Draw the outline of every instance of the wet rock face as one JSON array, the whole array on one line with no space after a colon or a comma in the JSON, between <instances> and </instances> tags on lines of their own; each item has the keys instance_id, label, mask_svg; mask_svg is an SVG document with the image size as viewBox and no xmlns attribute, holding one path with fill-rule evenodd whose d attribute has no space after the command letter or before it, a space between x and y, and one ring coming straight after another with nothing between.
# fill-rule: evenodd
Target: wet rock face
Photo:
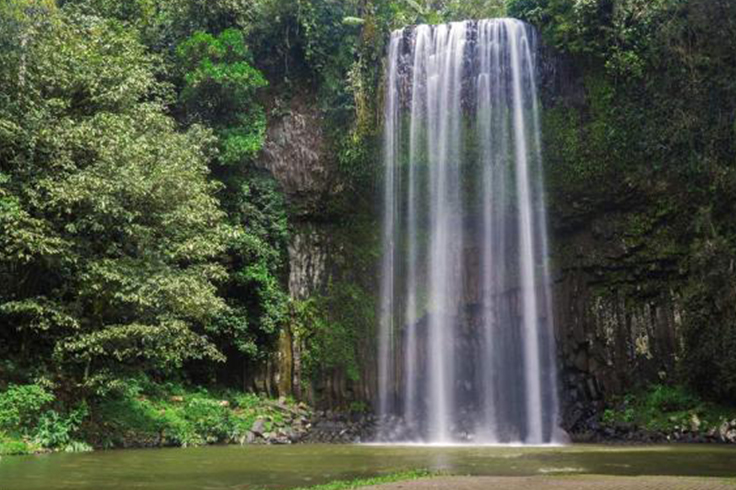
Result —
<instances>
[{"instance_id":1,"label":"wet rock face","mask_svg":"<svg viewBox=\"0 0 736 490\"><path fill-rule=\"evenodd\" d=\"M374 356L369 353L373 337L367 334L360 339L360 378L356 380L350 377L345 369L338 366L322 371L319 376L307 375L306 356L310 338L300 333L301 323L297 320L282 325L277 350L267 366L260 373L260 382L254 388L273 396L288 395L322 409L344 408L355 400L370 406L375 382ZM291 299L297 304L313 298L332 298L335 290L343 284L352 285L361 284L359 280L372 281L375 273L370 259L356 264L356 260L364 260L365 256L356 251L356 243L363 240L361 232L347 229L340 224L303 220L295 221L290 225L288 290ZM354 303L345 301L335 307L344 307L349 312L355 307ZM371 225L366 225L369 232L376 228Z\"/></svg>"},{"instance_id":2,"label":"wet rock face","mask_svg":"<svg viewBox=\"0 0 736 490\"><path fill-rule=\"evenodd\" d=\"M552 239L555 270L553 287L556 334L563 400L563 415L574 420L617 395L621 395L652 383L660 383L675 379L677 360L683 345L683 318L686 313L682 294L683 280L679 259L682 252L677 243L661 226L643 227L634 225L645 221L653 206L646 201L630 202L628 209L587 206L584 213L577 213L561 207L550 213L554 234Z\"/></svg>"},{"instance_id":3,"label":"wet rock face","mask_svg":"<svg viewBox=\"0 0 736 490\"><path fill-rule=\"evenodd\" d=\"M328 262L331 244L327 229L313 223L293 224L289 248L289 295L293 300L302 301L323 291L329 279ZM312 395L309 390L303 390L303 366L304 342L292 331L291 326L285 326L280 335L275 374L279 395L293 395L300 399L312 401Z\"/></svg>"},{"instance_id":4,"label":"wet rock face","mask_svg":"<svg viewBox=\"0 0 736 490\"><path fill-rule=\"evenodd\" d=\"M603 288L585 270L565 270L556 284L556 322L560 362L563 367L563 388L570 402L601 400L610 396L624 393L649 382L662 382L674 374L677 356L682 342L682 303L676 291L666 289L649 294L625 284L606 284Z\"/></svg>"},{"instance_id":5,"label":"wet rock face","mask_svg":"<svg viewBox=\"0 0 736 490\"><path fill-rule=\"evenodd\" d=\"M537 57L537 74L539 82L539 96L544 107L552 107L558 104L563 104L569 107L581 108L586 106L585 88L580 70L576 67L569 57L540 42Z\"/></svg>"},{"instance_id":6,"label":"wet rock face","mask_svg":"<svg viewBox=\"0 0 736 490\"><path fill-rule=\"evenodd\" d=\"M627 182L622 174L621 181L596 189L568 189L560 182L552 182L548 189L553 271L553 294L556 333L564 416L571 420L579 419L612 396L622 394L644 384L667 381L674 373L676 361L682 345L682 319L684 312L681 290L682 280L679 264L682 253L677 233L660 224L662 218L657 212L667 191L653 184ZM545 111L562 110L583 116L589 112L591 94L586 89L584 69L550 47L541 45L538 55L540 96ZM545 147L545 162L550 176L560 157L556 148ZM545 127L553 133L559 128Z\"/></svg>"},{"instance_id":7,"label":"wet rock face","mask_svg":"<svg viewBox=\"0 0 736 490\"><path fill-rule=\"evenodd\" d=\"M315 102L307 100L303 97L294 97L280 115L271 117L269 121L265 144L257 165L271 172L287 195L289 201L300 214L308 215L317 212L325 197L338 191L335 180L334 163L329 154L324 133L323 117Z\"/></svg>"},{"instance_id":8,"label":"wet rock face","mask_svg":"<svg viewBox=\"0 0 736 490\"><path fill-rule=\"evenodd\" d=\"M290 266L289 281L289 294L294 299L303 300L320 291L326 284L328 280L327 264L330 253L330 240L326 229L313 224L305 223L293 227L289 249L289 262Z\"/></svg>"},{"instance_id":9,"label":"wet rock face","mask_svg":"<svg viewBox=\"0 0 736 490\"><path fill-rule=\"evenodd\" d=\"M561 383L563 427L573 432L580 422L603 410L604 406L613 396L625 394L651 383L660 383L675 379L677 360L683 345L682 327L684 311L679 274L668 256L654 257L626 247L623 230L608 234L597 234L592 230L611 218L601 214L575 233L559 232L554 239L555 247L554 257L557 267L553 289L556 334Z\"/></svg>"}]
</instances>

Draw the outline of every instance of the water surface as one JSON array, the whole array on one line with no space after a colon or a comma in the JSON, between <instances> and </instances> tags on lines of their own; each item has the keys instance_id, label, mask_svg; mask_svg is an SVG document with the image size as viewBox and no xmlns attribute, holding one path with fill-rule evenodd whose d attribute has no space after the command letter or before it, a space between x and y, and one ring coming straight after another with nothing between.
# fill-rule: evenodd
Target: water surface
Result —
<instances>
[{"instance_id":1,"label":"water surface","mask_svg":"<svg viewBox=\"0 0 736 490\"><path fill-rule=\"evenodd\" d=\"M736 477L736 448L723 446L683 445L640 447L611 447L584 445L561 447L466 447L339 445L297 445L293 446L231 446L177 449L106 451L82 454L58 454L23 457L5 457L0 460L0 490L102 490L141 489L146 490L283 489L313 485L339 479L352 479L415 469L446 471L455 474L513 476L567 473L621 475L655 475Z\"/></svg>"}]
</instances>

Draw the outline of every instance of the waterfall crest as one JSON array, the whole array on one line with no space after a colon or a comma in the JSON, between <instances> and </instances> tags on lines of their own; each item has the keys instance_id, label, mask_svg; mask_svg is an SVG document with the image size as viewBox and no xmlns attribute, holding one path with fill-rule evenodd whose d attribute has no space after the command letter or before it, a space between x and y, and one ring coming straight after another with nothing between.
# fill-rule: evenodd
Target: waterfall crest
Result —
<instances>
[{"instance_id":1,"label":"waterfall crest","mask_svg":"<svg viewBox=\"0 0 736 490\"><path fill-rule=\"evenodd\" d=\"M379 329L378 410L384 421L393 419L381 436L385 440L433 442L521 443L538 444L556 442L557 394L553 326L549 286L546 213L544 201L539 111L536 82L536 35L531 26L514 19L497 19L432 26L423 25L394 32L390 41L385 109L383 254Z\"/></svg>"}]
</instances>

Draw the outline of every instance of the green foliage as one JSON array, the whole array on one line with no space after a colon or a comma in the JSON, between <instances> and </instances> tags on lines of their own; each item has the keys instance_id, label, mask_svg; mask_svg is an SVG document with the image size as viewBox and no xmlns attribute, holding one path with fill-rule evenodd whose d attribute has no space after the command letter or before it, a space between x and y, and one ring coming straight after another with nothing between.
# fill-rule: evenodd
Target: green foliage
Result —
<instances>
[{"instance_id":1,"label":"green foliage","mask_svg":"<svg viewBox=\"0 0 736 490\"><path fill-rule=\"evenodd\" d=\"M50 408L56 397L45 388L37 384L30 385L11 385L0 394L0 454L28 454L42 450L58 450L78 452L92 449L87 444L74 440L82 423L88 415L87 406L83 404L66 414L60 413Z\"/></svg>"},{"instance_id":2,"label":"green foliage","mask_svg":"<svg viewBox=\"0 0 736 490\"><path fill-rule=\"evenodd\" d=\"M191 358L222 359L200 331L225 306L215 288L224 271L214 260L224 249L227 228L214 193L217 187L207 179L207 147L213 139L207 130L196 126L180 134L161 106L166 87L157 83L153 57L118 23L48 8L24 10L21 36L27 39L22 58L0 53L7 68L0 76L0 121L8 121L0 141L0 165L3 176L0 199L0 270L4 276L0 292L0 342L27 361L45 363L66 370L69 379L85 382L92 372L113 369L170 369ZM1 31L2 43L10 43L13 32Z\"/></svg>"},{"instance_id":3,"label":"green foliage","mask_svg":"<svg viewBox=\"0 0 736 490\"><path fill-rule=\"evenodd\" d=\"M689 388L681 385L668 385L654 384L639 392L628 394L613 401L613 406L604 411L603 423L612 426L622 423L656 431L670 431L676 428L691 428L691 421L696 418L699 424L698 430L706 432L711 428L719 426L724 420L731 420L736 414L733 408L704 401Z\"/></svg>"},{"instance_id":4,"label":"green foliage","mask_svg":"<svg viewBox=\"0 0 736 490\"><path fill-rule=\"evenodd\" d=\"M389 24L391 29L397 29L422 23L435 24L473 19L485 19L505 16L506 12L505 0L391 0L383 2L374 2L380 5L385 5Z\"/></svg>"},{"instance_id":5,"label":"green foliage","mask_svg":"<svg viewBox=\"0 0 736 490\"><path fill-rule=\"evenodd\" d=\"M0 431L28 432L33 430L39 415L44 408L54 401L55 397L47 390L41 386L34 384L32 385L10 385L4 391L0 392Z\"/></svg>"},{"instance_id":6,"label":"green foliage","mask_svg":"<svg viewBox=\"0 0 736 490\"><path fill-rule=\"evenodd\" d=\"M283 196L272 178L256 172L248 172L241 176L228 177L229 187L224 198L233 227L233 232L228 243L229 268L230 274L221 289L228 302L229 309L216 317L215 321L208 326L208 331L217 338L233 346L237 351L251 359L262 359L268 352L286 318L288 299L283 286L287 260L288 227L286 207Z\"/></svg>"},{"instance_id":7,"label":"green foliage","mask_svg":"<svg viewBox=\"0 0 736 490\"><path fill-rule=\"evenodd\" d=\"M370 412L370 408L367 403L360 401L352 401L348 407L350 412L356 414L366 414Z\"/></svg>"},{"instance_id":8,"label":"green foliage","mask_svg":"<svg viewBox=\"0 0 736 490\"><path fill-rule=\"evenodd\" d=\"M214 373L214 362L264 359L284 319L287 299L284 288L287 227L284 199L274 182L252 170L251 163L263 144L266 120L258 98L267 81L255 67L245 39L258 31L249 23L257 9L254 2L146 1L71 0L57 3L15 0L1 8L0 58L5 68L0 75L0 321L0 353L20 379L53 372L66 390L105 396L120 391L122 380L141 370L163 376L192 364Z\"/></svg>"},{"instance_id":9,"label":"green foliage","mask_svg":"<svg viewBox=\"0 0 736 490\"><path fill-rule=\"evenodd\" d=\"M252 60L242 32L234 29L227 29L216 36L203 32L198 32L178 46L177 51L180 66L184 73L185 85L180 97L190 120L205 122L216 130L221 144L220 161L227 166L245 162L253 158L261 149L265 135L265 113L255 98L258 90L266 86L267 82L260 72L251 66Z\"/></svg>"},{"instance_id":10,"label":"green foliage","mask_svg":"<svg viewBox=\"0 0 736 490\"><path fill-rule=\"evenodd\" d=\"M287 225L284 199L273 180L253 170L249 164L261 149L265 138L266 120L263 109L257 100L257 93L268 84L261 72L252 67L252 56L241 31L234 29L226 29L216 36L199 31L177 47L180 68L184 74L185 84L180 97L190 121L202 121L213 127L218 137L220 150L217 161L230 169L221 169L216 175L224 184L222 199L231 227L226 249L228 276L219 289L229 307L220 312L206 328L223 350L234 348L237 353L252 360L263 358L277 334L285 315L287 298L282 287L286 260Z\"/></svg>"},{"instance_id":11,"label":"green foliage","mask_svg":"<svg viewBox=\"0 0 736 490\"><path fill-rule=\"evenodd\" d=\"M372 332L375 319L375 299L355 283L337 283L328 289L325 295L312 298L296 305L296 311L300 329L300 337L304 339L308 347L303 359L305 371L314 377L336 368L344 371L351 380L358 380L360 375L360 358L359 351L364 336L368 335Z\"/></svg>"},{"instance_id":12,"label":"green foliage","mask_svg":"<svg viewBox=\"0 0 736 490\"><path fill-rule=\"evenodd\" d=\"M449 0L444 3L443 9L446 20L451 21L456 21L470 19L482 19L502 17L506 16L506 4L505 0Z\"/></svg>"},{"instance_id":13,"label":"green foliage","mask_svg":"<svg viewBox=\"0 0 736 490\"><path fill-rule=\"evenodd\" d=\"M166 64L173 67L176 63L175 49L182 42L197 32L207 32L218 33L230 27L247 29L254 18L254 12L263 1L243 0L219 0L215 2L208 0L131 0L121 2L117 0L63 0L64 9L121 21L139 36L141 42L154 52L161 54Z\"/></svg>"},{"instance_id":14,"label":"green foliage","mask_svg":"<svg viewBox=\"0 0 736 490\"><path fill-rule=\"evenodd\" d=\"M648 393L644 402L644 406L651 411L666 412L676 412L691 409L697 406L700 400L687 389L681 386L654 385Z\"/></svg>"},{"instance_id":15,"label":"green foliage","mask_svg":"<svg viewBox=\"0 0 736 490\"><path fill-rule=\"evenodd\" d=\"M75 440L74 437L78 432L83 421L89 414L88 409L86 405L82 405L64 416L53 410L47 411L40 416L34 435L33 439L35 443L45 448L58 449L68 452L84 452L92 449L88 445Z\"/></svg>"},{"instance_id":16,"label":"green foliage","mask_svg":"<svg viewBox=\"0 0 736 490\"><path fill-rule=\"evenodd\" d=\"M21 455L32 454L41 449L26 440L11 437L0 431L0 456Z\"/></svg>"},{"instance_id":17,"label":"green foliage","mask_svg":"<svg viewBox=\"0 0 736 490\"><path fill-rule=\"evenodd\" d=\"M159 385L152 384L148 381L131 380L127 391L100 401L94 412L93 420L86 428L86 437L100 446L115 447L132 444L149 446L156 445L194 446L219 443L236 442L244 437L257 418L265 418L267 429L275 422L284 421L281 411L276 409L274 402L255 395L231 391L212 391L191 388L177 384Z\"/></svg>"},{"instance_id":18,"label":"green foliage","mask_svg":"<svg viewBox=\"0 0 736 490\"><path fill-rule=\"evenodd\" d=\"M605 44L607 31L606 27L610 23L613 13L614 0L508 0L508 14L513 17L528 21L541 27L542 32L548 42L557 48L578 55L588 56L596 55L602 50L606 48Z\"/></svg>"},{"instance_id":19,"label":"green foliage","mask_svg":"<svg viewBox=\"0 0 736 490\"><path fill-rule=\"evenodd\" d=\"M306 61L322 82L323 88L329 91L334 91L338 88L332 85L344 79L344 69L352 64L358 31L349 23L343 22L350 14L357 13L355 2L350 1L330 0L319 1L309 0L298 0L297 18L303 31Z\"/></svg>"},{"instance_id":20,"label":"green foliage","mask_svg":"<svg viewBox=\"0 0 736 490\"><path fill-rule=\"evenodd\" d=\"M684 349L680 358L680 378L703 395L724 400L736 400L736 366L730 353L736 346L736 310L732 307L736 282L731 272L736 248L735 208L733 197L736 187L736 141L733 137L733 116L736 112L736 41L736 3L728 1L680 0L583 0L571 2L559 0L512 0L508 14L528 20L538 26L546 42L560 52L576 76L565 85L566 94L551 102L544 115L545 157L551 197L555 208L551 215L581 217L603 210L615 210L628 216L627 251L647 260L674 261L677 271L666 278L682 295L685 304L683 318Z\"/></svg>"}]
</instances>

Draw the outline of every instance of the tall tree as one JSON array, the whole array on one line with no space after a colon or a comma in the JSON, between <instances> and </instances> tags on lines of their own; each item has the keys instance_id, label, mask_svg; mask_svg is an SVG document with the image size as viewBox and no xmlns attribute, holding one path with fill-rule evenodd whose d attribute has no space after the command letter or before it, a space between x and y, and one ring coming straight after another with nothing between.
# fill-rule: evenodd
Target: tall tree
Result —
<instances>
[{"instance_id":1,"label":"tall tree","mask_svg":"<svg viewBox=\"0 0 736 490\"><path fill-rule=\"evenodd\" d=\"M212 133L197 125L180 134L163 109L166 87L157 82L154 59L120 23L58 10L53 3L17 0L0 10L0 41L3 70L0 76L0 325L0 344L15 355L14 360L90 385L127 369L169 370L192 358L219 359L223 357L203 333L210 320L227 307L217 294L216 282L224 276L224 269L213 260L223 251L228 232L214 194L217 188L208 178L208 149L213 143ZM13 49L6 49L18 38L26 41Z\"/></svg>"}]
</instances>

